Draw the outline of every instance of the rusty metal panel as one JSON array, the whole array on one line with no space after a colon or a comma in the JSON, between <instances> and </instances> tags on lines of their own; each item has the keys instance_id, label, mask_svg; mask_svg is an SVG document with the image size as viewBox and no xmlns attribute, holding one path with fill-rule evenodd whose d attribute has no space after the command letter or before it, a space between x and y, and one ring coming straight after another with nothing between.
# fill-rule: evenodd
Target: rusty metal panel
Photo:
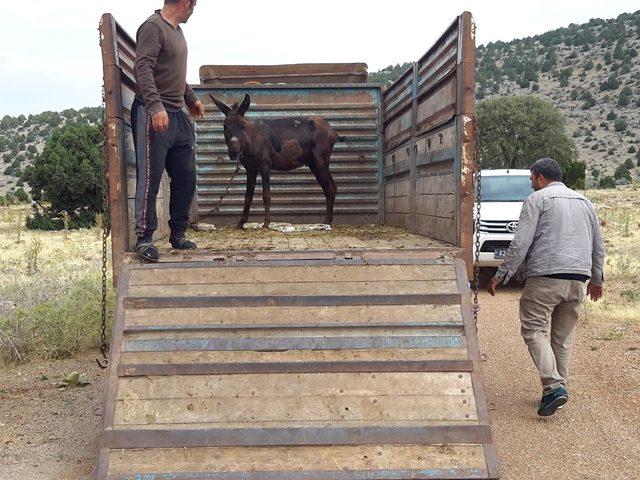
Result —
<instances>
[{"instance_id":1,"label":"rusty metal panel","mask_svg":"<svg viewBox=\"0 0 640 480\"><path fill-rule=\"evenodd\" d=\"M413 68L410 68L391 86L384 91L383 96L383 118L384 140L384 151L387 152L403 144L411 138L412 124L413 72Z\"/></svg>"},{"instance_id":2,"label":"rusty metal panel","mask_svg":"<svg viewBox=\"0 0 640 480\"><path fill-rule=\"evenodd\" d=\"M383 178L385 197L385 218L387 223L406 228L413 232L439 239L463 248L468 267L471 261L472 215L473 202L472 187L473 168L474 68L475 47L472 15L466 11L448 27L438 40L402 77L383 92L384 161ZM398 200L398 191L409 198Z\"/></svg>"},{"instance_id":3,"label":"rusty metal panel","mask_svg":"<svg viewBox=\"0 0 640 480\"><path fill-rule=\"evenodd\" d=\"M331 159L330 168L338 188L334 212L337 223L377 223L380 218L379 173L382 165L380 135L380 87L368 84L333 85L209 86L195 86L194 90L204 103L207 111L205 119L197 122L197 207L199 215L204 215L216 206L224 193L237 164L229 159L223 135L223 116L212 103L209 93L228 104L240 101L247 92L251 97L251 106L247 114L248 118L301 117L323 116L345 141L336 143ZM271 180L272 203L271 210L274 221L321 222L325 211L325 198L315 178L306 166L289 172L273 172ZM207 221L219 224L236 224L243 210L246 182L246 175L243 170L232 183L218 210ZM262 202L260 176L251 211L251 221L261 221L264 210Z\"/></svg>"},{"instance_id":4,"label":"rusty metal panel","mask_svg":"<svg viewBox=\"0 0 640 480\"><path fill-rule=\"evenodd\" d=\"M200 82L204 85L232 85L255 84L300 84L353 83L366 83L368 78L368 72L366 63L315 63L311 64L259 65L204 65L200 67Z\"/></svg>"}]
</instances>

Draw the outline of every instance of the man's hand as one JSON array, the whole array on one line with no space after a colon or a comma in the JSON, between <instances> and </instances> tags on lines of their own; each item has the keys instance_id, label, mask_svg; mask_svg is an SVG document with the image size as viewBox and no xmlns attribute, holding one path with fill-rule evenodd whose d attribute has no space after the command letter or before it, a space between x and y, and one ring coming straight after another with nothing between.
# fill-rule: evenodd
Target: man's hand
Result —
<instances>
[{"instance_id":1,"label":"man's hand","mask_svg":"<svg viewBox=\"0 0 640 480\"><path fill-rule=\"evenodd\" d=\"M495 296L496 293L496 289L500 283L499 279L495 277L494 277L490 280L489 285L487 291L491 296Z\"/></svg>"},{"instance_id":2,"label":"man's hand","mask_svg":"<svg viewBox=\"0 0 640 480\"><path fill-rule=\"evenodd\" d=\"M201 101L197 101L197 102L189 107L190 112L192 117L195 118L199 119L203 119L205 115L205 111L203 103Z\"/></svg>"},{"instance_id":3,"label":"man's hand","mask_svg":"<svg viewBox=\"0 0 640 480\"><path fill-rule=\"evenodd\" d=\"M169 117L166 111L163 110L152 115L152 124L154 131L159 132L164 132L168 130L169 126Z\"/></svg>"},{"instance_id":4,"label":"man's hand","mask_svg":"<svg viewBox=\"0 0 640 480\"><path fill-rule=\"evenodd\" d=\"M590 297L592 301L597 302L603 295L603 288L604 287L595 285L590 282L589 282L587 286L587 293Z\"/></svg>"}]
</instances>

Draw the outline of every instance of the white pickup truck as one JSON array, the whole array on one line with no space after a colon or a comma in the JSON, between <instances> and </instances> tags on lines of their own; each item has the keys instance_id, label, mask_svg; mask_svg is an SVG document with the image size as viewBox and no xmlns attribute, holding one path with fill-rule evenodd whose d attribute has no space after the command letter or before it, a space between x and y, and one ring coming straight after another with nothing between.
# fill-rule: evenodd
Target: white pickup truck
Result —
<instances>
[{"instance_id":1,"label":"white pickup truck","mask_svg":"<svg viewBox=\"0 0 640 480\"><path fill-rule=\"evenodd\" d=\"M480 223L480 246L479 263L480 267L497 267L502 263L503 259L516 230L523 202L533 191L530 180L530 170L482 170L481 206Z\"/></svg>"}]
</instances>

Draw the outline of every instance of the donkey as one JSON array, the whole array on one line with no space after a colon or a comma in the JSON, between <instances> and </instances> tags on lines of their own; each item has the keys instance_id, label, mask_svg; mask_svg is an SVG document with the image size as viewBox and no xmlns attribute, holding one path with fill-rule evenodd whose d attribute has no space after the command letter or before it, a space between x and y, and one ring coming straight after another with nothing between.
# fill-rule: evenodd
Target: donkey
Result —
<instances>
[{"instance_id":1,"label":"donkey","mask_svg":"<svg viewBox=\"0 0 640 480\"><path fill-rule=\"evenodd\" d=\"M323 191L326 199L326 209L325 224L331 225L333 218L333 211L337 188L329 169L330 158L335 143L343 140L322 117L304 118L291 117L272 119L249 119L244 116L250 106L251 100L247 93L242 103L230 107L210 95L214 103L225 116L224 125L224 136L230 160L240 160L247 173L247 182L244 209L237 228L241 229L248 220L258 172L262 178L265 217L263 228L268 228L271 221L270 206L271 202L270 183L271 170L288 171L307 165L315 176Z\"/></svg>"}]
</instances>

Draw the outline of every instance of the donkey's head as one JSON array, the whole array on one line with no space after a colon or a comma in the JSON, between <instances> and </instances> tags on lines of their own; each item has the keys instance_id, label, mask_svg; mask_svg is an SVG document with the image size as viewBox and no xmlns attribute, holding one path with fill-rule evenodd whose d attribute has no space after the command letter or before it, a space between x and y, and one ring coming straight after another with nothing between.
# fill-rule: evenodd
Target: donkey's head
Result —
<instances>
[{"instance_id":1,"label":"donkey's head","mask_svg":"<svg viewBox=\"0 0 640 480\"><path fill-rule=\"evenodd\" d=\"M246 94L243 101L239 106L236 102L231 108L211 95L210 97L221 112L225 115L224 126L224 134L225 142L228 148L229 156L230 160L236 160L240 154L247 140L247 133L246 129L249 121L243 116L250 107L250 96Z\"/></svg>"}]
</instances>

